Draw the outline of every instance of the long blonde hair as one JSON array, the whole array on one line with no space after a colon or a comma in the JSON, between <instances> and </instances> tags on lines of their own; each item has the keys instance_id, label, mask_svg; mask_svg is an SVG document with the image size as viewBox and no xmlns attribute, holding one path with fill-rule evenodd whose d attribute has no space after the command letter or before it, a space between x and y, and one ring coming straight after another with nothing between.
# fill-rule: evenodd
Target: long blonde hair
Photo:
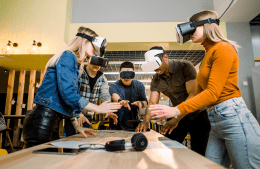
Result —
<instances>
[{"instance_id":1,"label":"long blonde hair","mask_svg":"<svg viewBox=\"0 0 260 169\"><path fill-rule=\"evenodd\" d=\"M78 63L82 65L85 59L86 55L85 50L87 41L88 41L87 39L77 36L73 38L67 46L66 46L60 51L53 56L47 63L45 67L46 70L49 67L54 67L60 58L64 51L70 51L74 53L77 58ZM79 27L78 32L79 33L84 33L88 35L93 37L97 37L98 36L94 31L89 28L83 27ZM82 69L82 66L81 67Z\"/></svg>"},{"instance_id":2,"label":"long blonde hair","mask_svg":"<svg viewBox=\"0 0 260 169\"><path fill-rule=\"evenodd\" d=\"M204 33L206 37L206 39L211 40L209 41L215 42L224 41L232 45L236 51L237 52L238 52L238 48L240 48L240 46L236 44L236 42L229 40L223 36L223 35L218 25L214 23L207 23L203 25L204 29ZM191 21L199 21L204 20L209 18L214 19L218 19L218 14L214 11L206 10L195 14L188 20Z\"/></svg>"}]
</instances>

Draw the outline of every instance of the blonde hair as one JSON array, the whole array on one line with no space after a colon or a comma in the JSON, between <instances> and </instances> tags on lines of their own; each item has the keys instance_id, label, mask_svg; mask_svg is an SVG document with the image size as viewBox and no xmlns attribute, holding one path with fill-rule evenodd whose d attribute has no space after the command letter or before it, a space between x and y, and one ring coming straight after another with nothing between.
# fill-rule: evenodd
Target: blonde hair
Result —
<instances>
[{"instance_id":1,"label":"blonde hair","mask_svg":"<svg viewBox=\"0 0 260 169\"><path fill-rule=\"evenodd\" d=\"M79 63L82 70L82 65L86 57L85 50L87 41L88 41L87 39L77 36L73 38L67 46L66 46L60 51L53 56L47 63L45 67L46 70L49 67L54 67L62 55L64 51L70 51L74 53L77 58L78 63ZM88 35L93 37L97 37L98 36L94 31L89 28L83 27L79 27L78 32L79 33L84 33Z\"/></svg>"},{"instance_id":2,"label":"blonde hair","mask_svg":"<svg viewBox=\"0 0 260 169\"><path fill-rule=\"evenodd\" d=\"M236 44L236 42L229 40L223 36L223 35L219 27L216 23L207 23L203 25L204 29L204 33L206 37L206 39L211 40L209 41L215 42L224 41L232 45L236 51L237 52L238 52L238 48L240 48L240 46ZM218 19L218 14L214 11L206 10L195 14L188 20L191 21L199 21L204 20L209 18L214 19Z\"/></svg>"}]
</instances>

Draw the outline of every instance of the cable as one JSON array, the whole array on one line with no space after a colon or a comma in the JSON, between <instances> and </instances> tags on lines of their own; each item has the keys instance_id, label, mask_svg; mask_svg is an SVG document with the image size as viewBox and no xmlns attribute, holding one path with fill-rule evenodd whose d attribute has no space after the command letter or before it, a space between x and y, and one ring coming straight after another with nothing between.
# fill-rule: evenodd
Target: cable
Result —
<instances>
[{"instance_id":1,"label":"cable","mask_svg":"<svg viewBox=\"0 0 260 169\"><path fill-rule=\"evenodd\" d=\"M232 0L232 1L224 12L219 19L220 21L220 19L226 12L230 7L234 1L235 0Z\"/></svg>"}]
</instances>

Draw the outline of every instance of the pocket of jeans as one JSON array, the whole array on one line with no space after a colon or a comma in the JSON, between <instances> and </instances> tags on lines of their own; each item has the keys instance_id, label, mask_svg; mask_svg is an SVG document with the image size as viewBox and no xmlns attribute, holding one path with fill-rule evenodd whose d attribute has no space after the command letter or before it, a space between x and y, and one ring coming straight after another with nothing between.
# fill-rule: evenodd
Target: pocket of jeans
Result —
<instances>
[{"instance_id":1,"label":"pocket of jeans","mask_svg":"<svg viewBox=\"0 0 260 169\"><path fill-rule=\"evenodd\" d=\"M216 108L216 111L219 116L223 118L229 118L236 117L237 115L237 113L233 107L234 106L224 106L226 107Z\"/></svg>"},{"instance_id":2,"label":"pocket of jeans","mask_svg":"<svg viewBox=\"0 0 260 169\"><path fill-rule=\"evenodd\" d=\"M260 128L259 124L255 118L251 113L247 113L246 116L251 124L252 126L252 127L257 135L260 136Z\"/></svg>"}]
</instances>

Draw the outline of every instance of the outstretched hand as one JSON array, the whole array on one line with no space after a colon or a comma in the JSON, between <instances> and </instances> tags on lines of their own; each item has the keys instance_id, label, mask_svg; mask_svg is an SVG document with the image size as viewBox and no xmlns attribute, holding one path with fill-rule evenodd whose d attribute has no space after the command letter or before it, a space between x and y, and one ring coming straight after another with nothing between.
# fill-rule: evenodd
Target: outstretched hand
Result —
<instances>
[{"instance_id":1,"label":"outstretched hand","mask_svg":"<svg viewBox=\"0 0 260 169\"><path fill-rule=\"evenodd\" d=\"M106 113L106 114L105 118L109 117L113 119L115 126L117 124L118 120L117 121L118 116L114 113Z\"/></svg>"},{"instance_id":2,"label":"outstretched hand","mask_svg":"<svg viewBox=\"0 0 260 169\"><path fill-rule=\"evenodd\" d=\"M121 108L121 104L119 103L108 103L111 101L109 100L105 102L104 102L100 105L98 106L98 110L95 111L99 113L104 113L117 112L119 108L120 109Z\"/></svg>"},{"instance_id":3,"label":"outstretched hand","mask_svg":"<svg viewBox=\"0 0 260 169\"><path fill-rule=\"evenodd\" d=\"M131 110L129 103L128 105L129 101L127 100L121 100L119 103L123 106L129 108L127 109Z\"/></svg>"},{"instance_id":4,"label":"outstretched hand","mask_svg":"<svg viewBox=\"0 0 260 169\"><path fill-rule=\"evenodd\" d=\"M89 137L86 135L90 135L97 136L94 134L98 132L97 131L92 129L81 127L77 127L77 131L80 133L86 138Z\"/></svg>"},{"instance_id":5,"label":"outstretched hand","mask_svg":"<svg viewBox=\"0 0 260 169\"><path fill-rule=\"evenodd\" d=\"M150 106L149 110L151 110L151 113L150 114L152 119L160 118L156 121L156 122L160 121L164 119L175 117L177 115L176 111L176 107L172 107L164 105L155 104Z\"/></svg>"},{"instance_id":6,"label":"outstretched hand","mask_svg":"<svg viewBox=\"0 0 260 169\"><path fill-rule=\"evenodd\" d=\"M83 123L85 123L85 122L89 124L90 126L91 124L87 118L82 114L80 114L78 120L79 125L82 127L83 127Z\"/></svg>"},{"instance_id":7,"label":"outstretched hand","mask_svg":"<svg viewBox=\"0 0 260 169\"><path fill-rule=\"evenodd\" d=\"M165 123L162 127L159 132L164 135L169 131L169 133L170 135L173 130L174 129L178 126L179 121L178 117L176 120L176 118L172 118L171 120Z\"/></svg>"},{"instance_id":8,"label":"outstretched hand","mask_svg":"<svg viewBox=\"0 0 260 169\"><path fill-rule=\"evenodd\" d=\"M139 109L140 111L142 108L142 106L141 101L135 101L137 102L133 102L132 105L136 105Z\"/></svg>"}]
</instances>

